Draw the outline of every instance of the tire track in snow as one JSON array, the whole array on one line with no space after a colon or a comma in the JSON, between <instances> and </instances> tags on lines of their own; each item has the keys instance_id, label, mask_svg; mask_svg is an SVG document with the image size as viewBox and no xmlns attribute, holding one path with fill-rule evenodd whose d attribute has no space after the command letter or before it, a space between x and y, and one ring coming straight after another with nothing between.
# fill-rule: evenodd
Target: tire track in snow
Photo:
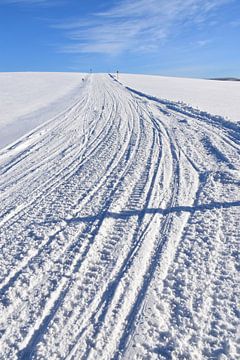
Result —
<instances>
[{"instance_id":1,"label":"tire track in snow","mask_svg":"<svg viewBox=\"0 0 240 360\"><path fill-rule=\"evenodd\" d=\"M147 97L143 94L130 92L106 77L93 75L83 98L79 98L76 107L35 131L33 138L22 140L19 151L25 151L22 159L17 157L17 147L4 155L3 165L12 167L2 176L2 196L5 211L2 217L2 286L0 310L3 314L0 325L1 355L3 359L47 358L66 359L146 358L192 356L201 353L203 359L220 354L230 357L236 351L233 326L237 324L234 302L237 294L232 291L236 249L229 264L227 251L230 247L221 234L216 245L214 238L221 226L216 218L222 203L222 212L234 220L225 223L228 238L234 250L237 233L231 230L236 223L238 205L237 190L240 182L237 178L239 146L238 127L225 120L178 104ZM230 296L218 299L216 295L218 285L223 293L227 287ZM219 320L218 315L223 313L226 301L230 310ZM204 277L208 274L214 285L208 287ZM200 230L202 223L209 237L208 242ZM218 326L227 322L231 325L218 332ZM206 322L211 315L211 324ZM42 137L36 138L41 130Z\"/></svg>"},{"instance_id":2,"label":"tire track in snow","mask_svg":"<svg viewBox=\"0 0 240 360\"><path fill-rule=\"evenodd\" d=\"M139 191L138 189L138 193L141 193ZM146 174L143 175L146 177ZM133 201L136 201L136 197L135 200ZM114 242L113 239L112 242ZM134 169L134 168L133 167L133 169ZM112 236L111 235L111 237L112 237ZM95 256L96 258L96 255ZM88 283L88 282L87 281L87 283Z\"/></svg>"},{"instance_id":3,"label":"tire track in snow","mask_svg":"<svg viewBox=\"0 0 240 360\"><path fill-rule=\"evenodd\" d=\"M196 341L197 336L201 338L201 334L205 333L204 326L207 322L213 310L209 305L208 298L214 298L218 288L205 294L206 298L204 298L204 294L200 295L202 291L201 283L196 282L193 292L191 296L201 297L203 306L202 310L199 302L195 310L198 318L199 325L193 332L194 326L194 322L190 319L191 311L186 300L190 298L187 292L189 283L190 286L192 279L188 282L181 279L183 275L187 276L188 270L183 267L184 262L180 261L180 255L177 255L175 261L176 263L179 256L179 262L169 268L168 273L164 276L168 282L164 281L164 287L156 291L161 278L157 274L161 268L160 264L154 278L153 276L151 287L147 297L146 309L139 319L139 326L131 333L132 337L137 336L134 343L132 343L126 354L123 355L123 358L130 358L139 356L145 358L185 357L193 359L198 358L208 358L209 354L206 350L206 338L202 340L202 345ZM169 110L167 112L163 111L166 118L164 121L165 127L173 129L172 133L178 147L184 153L190 164L197 173L200 181L200 186L195 199L193 207L204 200L209 200L207 196L203 197L203 193L207 194L209 190L213 197L218 194L217 190L210 190L207 180L212 178L212 185L216 181L210 170L214 173L216 168L221 175L220 167L225 171L229 172L228 162L221 158L221 165L219 166L219 158L213 158L212 162L199 163L199 158L204 159L205 156L193 157L186 145L187 136L184 127L187 127L188 120L180 121ZM213 344L217 347L217 343L223 344L222 349L216 348L216 350L211 352L211 356L216 356L218 353L233 359L231 352L237 354L234 349L233 334L230 341L226 341L226 338L231 334L225 331L225 340L221 341L209 342L210 349ZM220 236L219 245L219 250L217 250L217 246L214 242L214 236L220 231L221 225L215 218L217 213L214 216L214 206L213 210L208 214L212 214L216 227L214 231L213 226L209 226L210 230L209 234L212 246L217 253L213 253L215 264L221 263L220 256L223 240ZM211 275L214 279L215 276L214 267L210 256L205 258L204 250L197 255L203 262L202 270L198 269L194 265L198 260L193 258L188 260L195 272L195 276L200 276L200 272L204 273L207 269L212 266ZM184 250L185 246L184 244L185 232L190 234L192 230L191 218L196 218L196 223L201 224L201 217L194 211L188 220L184 230L182 239L180 241L177 253L181 254ZM167 304L171 297L167 294L172 292L168 289L174 289L172 284L173 272L174 266L179 275L179 290L175 287L176 292L172 296L172 304ZM220 148L220 142L226 135L222 136L226 130L218 124L217 128L221 132L214 131L219 139L215 146ZM173 308L177 309L176 305L181 292L181 287L187 290L181 298L183 304L185 303L186 308L179 303L179 309L178 313L174 312ZM236 153L239 153L239 147L236 152L232 152L232 158L234 166L229 169L238 168ZM171 321L168 325L168 329L166 329L167 323L162 320L168 316L168 309L172 310L172 316ZM191 238L192 247L197 245L197 240L195 233ZM196 124L200 126L198 121L191 124L192 133ZM179 138L178 126L180 125L183 136ZM228 317L229 323L236 323L236 319ZM207 124L207 119L212 120L208 113L204 120ZM169 118L178 120L169 125ZM146 323L149 323L149 334L146 333ZM219 200L216 203L216 210L221 206ZM205 284L207 290L206 279L203 275L202 280ZM229 141L226 141L227 146L229 145L236 150ZM164 304L161 298L166 298L166 304ZM216 317L214 323L219 323L219 319ZM178 317L180 322L173 321ZM205 123L201 128L205 130ZM203 327L201 333L199 327ZM192 331L192 339L189 337ZM225 299L227 293L222 297ZM158 297L154 296L155 291ZM183 338L186 333L186 340ZM237 193L235 191L235 201ZM152 310L156 305L156 310ZM175 331L170 331L173 327ZM166 294L162 295L163 290ZM209 250L211 255L211 246ZM239 138L236 135L235 139ZM223 299L222 304L225 304ZM233 301L230 306L233 306ZM159 323L157 326L157 319ZM221 195L224 197L224 193ZM148 344L146 341L148 338ZM206 270L204 268L206 265Z\"/></svg>"}]
</instances>

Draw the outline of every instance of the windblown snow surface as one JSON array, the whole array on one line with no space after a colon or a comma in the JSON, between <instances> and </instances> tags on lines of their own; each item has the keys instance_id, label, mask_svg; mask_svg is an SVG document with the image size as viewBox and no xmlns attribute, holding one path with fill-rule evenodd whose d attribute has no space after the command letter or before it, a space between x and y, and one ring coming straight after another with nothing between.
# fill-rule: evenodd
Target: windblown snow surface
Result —
<instances>
[{"instance_id":1,"label":"windblown snow surface","mask_svg":"<svg viewBox=\"0 0 240 360\"><path fill-rule=\"evenodd\" d=\"M0 73L0 148L13 142L34 128L40 125L45 121L50 119L55 116L76 100L79 95L79 84L81 83L83 74L59 73Z\"/></svg>"},{"instance_id":2,"label":"windblown snow surface","mask_svg":"<svg viewBox=\"0 0 240 360\"><path fill-rule=\"evenodd\" d=\"M0 243L0 359L103 359L240 359L239 257L240 181L239 173L240 124L180 103L149 96L125 87L108 75L90 75L79 85L77 94L56 116L44 119L44 123L14 143L0 150Z\"/></svg>"}]
</instances>

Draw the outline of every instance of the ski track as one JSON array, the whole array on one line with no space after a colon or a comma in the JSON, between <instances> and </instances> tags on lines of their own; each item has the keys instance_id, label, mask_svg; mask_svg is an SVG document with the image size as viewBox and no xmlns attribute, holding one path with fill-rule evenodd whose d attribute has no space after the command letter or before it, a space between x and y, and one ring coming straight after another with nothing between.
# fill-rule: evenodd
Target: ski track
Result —
<instances>
[{"instance_id":1,"label":"ski track","mask_svg":"<svg viewBox=\"0 0 240 360\"><path fill-rule=\"evenodd\" d=\"M239 243L240 193L239 162L240 146L239 125L182 104L154 98L128 88L106 75L89 75L79 90L79 100L57 116L0 152L0 359L223 359L234 360L240 358L240 339L239 276L240 266Z\"/></svg>"}]
</instances>

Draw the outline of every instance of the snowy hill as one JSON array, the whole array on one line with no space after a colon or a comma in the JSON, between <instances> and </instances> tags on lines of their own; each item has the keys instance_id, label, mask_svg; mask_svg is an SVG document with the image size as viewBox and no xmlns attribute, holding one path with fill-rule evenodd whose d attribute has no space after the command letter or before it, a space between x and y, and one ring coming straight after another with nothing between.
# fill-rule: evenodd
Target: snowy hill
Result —
<instances>
[{"instance_id":1,"label":"snowy hill","mask_svg":"<svg viewBox=\"0 0 240 360\"><path fill-rule=\"evenodd\" d=\"M240 258L239 253L240 184L239 165L240 143L239 106L236 100L239 83L194 80L162 79L139 76L121 75L120 80L124 85L103 74L85 76L84 83L80 74L45 75L42 83L40 75L13 75L0 85L4 100L0 111L9 141L17 140L0 151L0 359L7 359L187 359L223 359L234 360L240 358L239 337ZM26 118L27 126L20 131L18 141L14 126L22 127ZM19 94L20 87L26 89Z\"/></svg>"},{"instance_id":2,"label":"snowy hill","mask_svg":"<svg viewBox=\"0 0 240 360\"><path fill-rule=\"evenodd\" d=\"M23 135L46 121L57 115L74 101L76 97L76 93L84 75L80 74L66 73L0 73L0 131L1 135L0 140L0 148L16 140Z\"/></svg>"},{"instance_id":3,"label":"snowy hill","mask_svg":"<svg viewBox=\"0 0 240 360\"><path fill-rule=\"evenodd\" d=\"M227 81L198 79L182 78L167 77L143 75L137 75L121 74L119 80L125 85L138 90L146 94L173 101L181 101L195 108L198 108L209 113L226 117L234 121L240 121L240 82L234 81Z\"/></svg>"}]
</instances>

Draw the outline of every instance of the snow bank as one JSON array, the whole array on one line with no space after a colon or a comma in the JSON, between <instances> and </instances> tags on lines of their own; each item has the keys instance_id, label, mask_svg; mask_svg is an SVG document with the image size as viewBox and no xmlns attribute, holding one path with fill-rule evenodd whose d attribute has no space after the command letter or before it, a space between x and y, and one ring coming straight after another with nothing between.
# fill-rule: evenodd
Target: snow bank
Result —
<instances>
[{"instance_id":1,"label":"snow bank","mask_svg":"<svg viewBox=\"0 0 240 360\"><path fill-rule=\"evenodd\" d=\"M220 115L235 121L240 121L240 82L228 81L222 81L198 79L180 78L156 76L142 75L121 74L119 81L123 83L124 85L137 90L146 94L173 101L181 101L191 106L216 115Z\"/></svg>"},{"instance_id":2,"label":"snow bank","mask_svg":"<svg viewBox=\"0 0 240 360\"><path fill-rule=\"evenodd\" d=\"M55 116L74 100L74 94L76 94L81 82L82 74L76 73L0 73L0 148L16 140L50 118Z\"/></svg>"}]
</instances>

